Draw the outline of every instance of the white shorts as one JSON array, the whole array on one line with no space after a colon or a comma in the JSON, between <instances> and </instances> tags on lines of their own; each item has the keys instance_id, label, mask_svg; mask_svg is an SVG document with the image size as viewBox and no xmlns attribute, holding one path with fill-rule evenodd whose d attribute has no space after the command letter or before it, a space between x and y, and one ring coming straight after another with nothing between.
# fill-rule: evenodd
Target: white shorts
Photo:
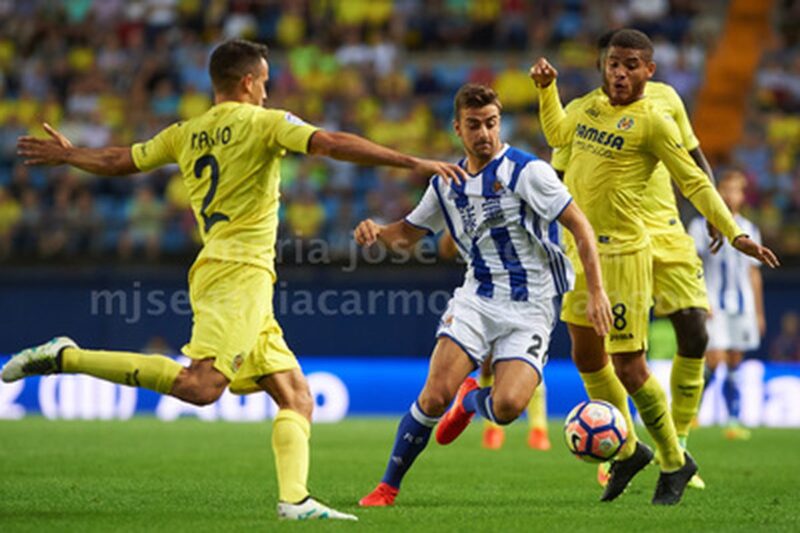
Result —
<instances>
[{"instance_id":1,"label":"white shorts","mask_svg":"<svg viewBox=\"0 0 800 533\"><path fill-rule=\"evenodd\" d=\"M722 311L714 311L707 323L707 329L709 337L708 350L732 350L744 352L756 349L760 343L760 337L756 317L751 314L729 314Z\"/></svg>"},{"instance_id":2,"label":"white shorts","mask_svg":"<svg viewBox=\"0 0 800 533\"><path fill-rule=\"evenodd\" d=\"M451 299L441 319L437 332L437 338L444 336L451 339L463 349L477 367L491 354L493 358L493 365L504 360L521 360L531 365L541 378L543 366L546 364L550 338L557 314L553 299L527 302L497 301L479 296L459 288Z\"/></svg>"}]
</instances>

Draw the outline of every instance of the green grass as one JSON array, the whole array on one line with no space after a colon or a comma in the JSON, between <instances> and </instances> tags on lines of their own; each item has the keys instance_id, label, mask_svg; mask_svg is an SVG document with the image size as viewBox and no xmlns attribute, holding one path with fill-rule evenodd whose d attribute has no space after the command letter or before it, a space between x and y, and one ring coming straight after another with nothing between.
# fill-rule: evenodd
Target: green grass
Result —
<instances>
[{"instance_id":1,"label":"green grass","mask_svg":"<svg viewBox=\"0 0 800 533\"><path fill-rule=\"evenodd\" d=\"M480 425L475 423L453 446L441 447L432 442L411 470L394 509L359 509L353 504L380 479L392 443L396 420L357 419L334 425L315 425L312 441L311 489L334 506L360 515L360 523L277 523L275 516L276 485L269 443L269 424L204 423L189 419L167 424L146 417L127 422L53 422L35 418L0 424L0 531L210 531L281 530L530 531L534 530L605 531L797 531L800 526L800 430L758 429L749 443L722 440L720 429L695 430L690 443L709 489L688 492L677 508L657 508L650 504L658 469L651 465L617 502L600 504L594 468L572 458L561 443L558 427L552 426L553 450L545 453L526 449L524 422L509 427L505 449L487 452L479 447Z\"/></svg>"}]
</instances>

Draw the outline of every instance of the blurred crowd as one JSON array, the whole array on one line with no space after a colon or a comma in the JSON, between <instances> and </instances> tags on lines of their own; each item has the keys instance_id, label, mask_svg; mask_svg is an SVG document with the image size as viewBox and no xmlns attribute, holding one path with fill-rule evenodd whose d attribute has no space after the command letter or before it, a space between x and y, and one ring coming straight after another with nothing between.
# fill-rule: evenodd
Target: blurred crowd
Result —
<instances>
[{"instance_id":1,"label":"blurred crowd","mask_svg":"<svg viewBox=\"0 0 800 533\"><path fill-rule=\"evenodd\" d=\"M15 158L15 138L26 133L43 134L39 123L47 120L78 145L126 144L149 138L171 122L196 116L212 105L206 66L211 48L225 38L245 37L271 45L270 107L284 107L320 127L355 132L412 154L456 160L461 154L451 126L453 92L466 81L493 85L504 104L504 136L507 141L549 159L536 114L537 95L526 71L537 56L546 54L560 71L559 84L566 100L597 86L595 40L608 29L631 25L649 32L656 46L657 78L675 86L690 109L703 75L704 59L724 21L725 1L675 0L536 0L265 0L243 1L193 0L30 0L23 2L0 0L0 260L117 257L152 260L166 256L185 256L197 250L198 241L186 190L174 167L129 178L97 177L65 168L27 168ZM766 241L784 255L800 256L800 43L800 3L782 0L772 48L756 78L747 133L726 164L741 167L750 178L747 214L761 226ZM353 226L365 216L387 221L400 218L417 202L426 178L396 171L368 169L314 158L289 156L282 165L282 238L329 241L334 253L347 251Z\"/></svg>"}]
</instances>

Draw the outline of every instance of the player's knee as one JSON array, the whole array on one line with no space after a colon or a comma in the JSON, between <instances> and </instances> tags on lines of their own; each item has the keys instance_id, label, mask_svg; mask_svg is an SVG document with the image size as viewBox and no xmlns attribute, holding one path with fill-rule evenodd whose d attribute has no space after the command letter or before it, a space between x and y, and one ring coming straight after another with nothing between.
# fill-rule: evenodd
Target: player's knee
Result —
<instances>
[{"instance_id":1,"label":"player's knee","mask_svg":"<svg viewBox=\"0 0 800 533\"><path fill-rule=\"evenodd\" d=\"M425 389L418 399L420 409L427 415L433 417L438 417L444 414L452 399L447 394L442 391L425 391Z\"/></svg>"},{"instance_id":2,"label":"player's knee","mask_svg":"<svg viewBox=\"0 0 800 533\"><path fill-rule=\"evenodd\" d=\"M518 395L500 393L493 395L492 402L492 409L497 423L501 425L509 424L521 415L527 405L528 401Z\"/></svg>"},{"instance_id":3,"label":"player's knee","mask_svg":"<svg viewBox=\"0 0 800 533\"><path fill-rule=\"evenodd\" d=\"M674 317L672 321L675 328L678 346L678 353L682 356L692 358L701 358L705 353L709 339L706 326L707 316L707 311L700 309L691 309L687 314Z\"/></svg>"},{"instance_id":4,"label":"player's knee","mask_svg":"<svg viewBox=\"0 0 800 533\"><path fill-rule=\"evenodd\" d=\"M648 378L649 374L646 365L630 364L615 364L615 373L627 391L630 393L638 391Z\"/></svg>"}]
</instances>

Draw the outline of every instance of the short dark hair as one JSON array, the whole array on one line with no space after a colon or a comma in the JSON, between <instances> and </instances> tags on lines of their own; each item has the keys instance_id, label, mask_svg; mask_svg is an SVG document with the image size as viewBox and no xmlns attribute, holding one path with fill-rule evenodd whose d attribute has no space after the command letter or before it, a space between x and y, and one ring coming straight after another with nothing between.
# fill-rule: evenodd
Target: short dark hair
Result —
<instances>
[{"instance_id":1,"label":"short dark hair","mask_svg":"<svg viewBox=\"0 0 800 533\"><path fill-rule=\"evenodd\" d=\"M459 119L461 109L468 108L476 109L484 107L488 105L496 105L501 112L502 110L502 105L499 100L497 93L491 88L482 84L470 83L461 86L454 99L454 106L455 118Z\"/></svg>"},{"instance_id":2,"label":"short dark hair","mask_svg":"<svg viewBox=\"0 0 800 533\"><path fill-rule=\"evenodd\" d=\"M616 47L643 51L643 55L646 60L651 60L653 55L653 44L649 37L644 33L638 30L632 29L622 29L617 31L612 35L608 47Z\"/></svg>"},{"instance_id":3,"label":"short dark hair","mask_svg":"<svg viewBox=\"0 0 800 533\"><path fill-rule=\"evenodd\" d=\"M612 38L619 30L609 30L600 36L597 40L596 46L598 51L602 51L605 49L607 49Z\"/></svg>"},{"instance_id":4,"label":"short dark hair","mask_svg":"<svg viewBox=\"0 0 800 533\"><path fill-rule=\"evenodd\" d=\"M211 54L209 72L214 90L220 93L231 93L243 76L249 73L253 73L261 59L267 59L268 47L265 45L241 39L231 39L217 46Z\"/></svg>"}]
</instances>

